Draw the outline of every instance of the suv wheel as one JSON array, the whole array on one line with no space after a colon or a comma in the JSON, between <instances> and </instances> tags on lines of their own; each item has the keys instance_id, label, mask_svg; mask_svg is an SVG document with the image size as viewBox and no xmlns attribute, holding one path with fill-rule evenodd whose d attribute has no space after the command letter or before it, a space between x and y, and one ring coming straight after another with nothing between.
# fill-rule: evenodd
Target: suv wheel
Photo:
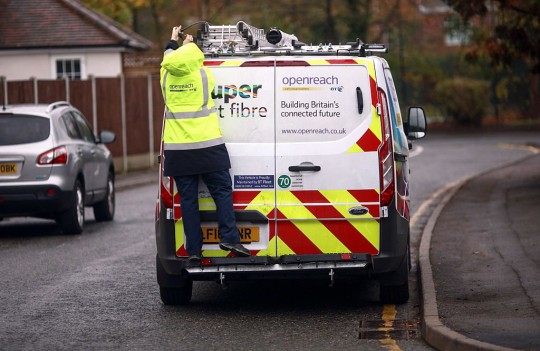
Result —
<instances>
[{"instance_id":1,"label":"suv wheel","mask_svg":"<svg viewBox=\"0 0 540 351\"><path fill-rule=\"evenodd\" d=\"M109 172L107 183L107 193L105 199L95 204L93 207L94 214L96 221L109 221L113 220L115 212L115 195L114 174L111 172Z\"/></svg>"},{"instance_id":2,"label":"suv wheel","mask_svg":"<svg viewBox=\"0 0 540 351\"><path fill-rule=\"evenodd\" d=\"M67 211L62 213L58 216L57 221L64 233L69 234L78 234L82 233L84 225L85 218L84 205L84 190L81 183L78 179L76 182L71 200L70 207Z\"/></svg>"}]
</instances>

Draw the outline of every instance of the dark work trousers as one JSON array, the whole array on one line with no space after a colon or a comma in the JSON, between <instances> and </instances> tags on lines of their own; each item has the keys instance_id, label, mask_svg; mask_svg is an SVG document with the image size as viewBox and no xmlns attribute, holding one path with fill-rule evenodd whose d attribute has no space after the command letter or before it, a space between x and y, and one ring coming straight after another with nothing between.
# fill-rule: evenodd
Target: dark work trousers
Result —
<instances>
[{"instance_id":1,"label":"dark work trousers","mask_svg":"<svg viewBox=\"0 0 540 351\"><path fill-rule=\"evenodd\" d=\"M204 181L216 205L218 224L218 228L221 242L234 244L240 242L239 234L236 224L232 199L232 184L230 174L228 170L224 170L198 175L176 176L174 178L180 197L183 224L186 240L186 249L189 255L200 255L202 247L203 241L201 229L198 199L198 192L199 176Z\"/></svg>"}]
</instances>

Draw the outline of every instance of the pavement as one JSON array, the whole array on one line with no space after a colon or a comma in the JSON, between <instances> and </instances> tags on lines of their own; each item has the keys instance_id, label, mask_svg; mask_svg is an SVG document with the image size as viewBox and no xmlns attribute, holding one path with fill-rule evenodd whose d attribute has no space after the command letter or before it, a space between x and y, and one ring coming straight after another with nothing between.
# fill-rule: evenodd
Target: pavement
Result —
<instances>
[{"instance_id":1,"label":"pavement","mask_svg":"<svg viewBox=\"0 0 540 351\"><path fill-rule=\"evenodd\" d=\"M441 193L443 198L430 216L423 233L419 251L419 271L422 296L422 336L430 345L439 350L540 350L540 148L530 148L535 153L518 161L448 185ZM158 184L158 173L156 168L117 175L116 184L118 190L127 189L150 183Z\"/></svg>"},{"instance_id":2,"label":"pavement","mask_svg":"<svg viewBox=\"0 0 540 351\"><path fill-rule=\"evenodd\" d=\"M423 232L419 253L419 266L423 303L423 318L422 333L425 340L438 350L540 350L540 155L537 148L534 154L509 165L498 167L450 186L445 190L446 195L433 212Z\"/></svg>"},{"instance_id":3,"label":"pavement","mask_svg":"<svg viewBox=\"0 0 540 351\"><path fill-rule=\"evenodd\" d=\"M159 178L158 167L146 169L133 171L128 172L124 174L116 174L115 182L115 186L116 190L124 190L140 186L154 183L156 186L156 195L157 197L158 184Z\"/></svg>"}]
</instances>

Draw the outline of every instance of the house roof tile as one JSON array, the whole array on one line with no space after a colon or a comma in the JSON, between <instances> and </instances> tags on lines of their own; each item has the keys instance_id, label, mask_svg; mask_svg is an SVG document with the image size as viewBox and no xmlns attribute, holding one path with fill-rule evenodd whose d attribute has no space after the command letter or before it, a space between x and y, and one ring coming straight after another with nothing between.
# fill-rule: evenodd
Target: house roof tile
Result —
<instances>
[{"instance_id":1,"label":"house roof tile","mask_svg":"<svg viewBox=\"0 0 540 351\"><path fill-rule=\"evenodd\" d=\"M148 50L153 46L152 42L105 16L87 7L77 0L0 0L0 49L37 48L94 47L120 47L137 50Z\"/></svg>"}]
</instances>

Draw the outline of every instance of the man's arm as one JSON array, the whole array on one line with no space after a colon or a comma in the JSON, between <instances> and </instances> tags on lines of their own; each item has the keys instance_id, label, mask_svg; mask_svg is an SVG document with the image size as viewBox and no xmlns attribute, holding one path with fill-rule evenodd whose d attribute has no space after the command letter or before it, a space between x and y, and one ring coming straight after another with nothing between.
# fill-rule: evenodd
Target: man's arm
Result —
<instances>
[{"instance_id":1,"label":"man's arm","mask_svg":"<svg viewBox=\"0 0 540 351\"><path fill-rule=\"evenodd\" d=\"M181 25L177 27L173 27L170 40L167 44L165 50L165 54L169 50L175 50L179 48L179 46L178 41L180 36L179 34L181 29ZM193 42L193 38L192 36L188 34L184 40L183 45Z\"/></svg>"},{"instance_id":2,"label":"man's arm","mask_svg":"<svg viewBox=\"0 0 540 351\"><path fill-rule=\"evenodd\" d=\"M179 41L179 33L181 29L181 25L177 27L173 27L170 40L167 44L165 50L165 54L169 53L170 50L175 50L179 48L178 39Z\"/></svg>"}]
</instances>

